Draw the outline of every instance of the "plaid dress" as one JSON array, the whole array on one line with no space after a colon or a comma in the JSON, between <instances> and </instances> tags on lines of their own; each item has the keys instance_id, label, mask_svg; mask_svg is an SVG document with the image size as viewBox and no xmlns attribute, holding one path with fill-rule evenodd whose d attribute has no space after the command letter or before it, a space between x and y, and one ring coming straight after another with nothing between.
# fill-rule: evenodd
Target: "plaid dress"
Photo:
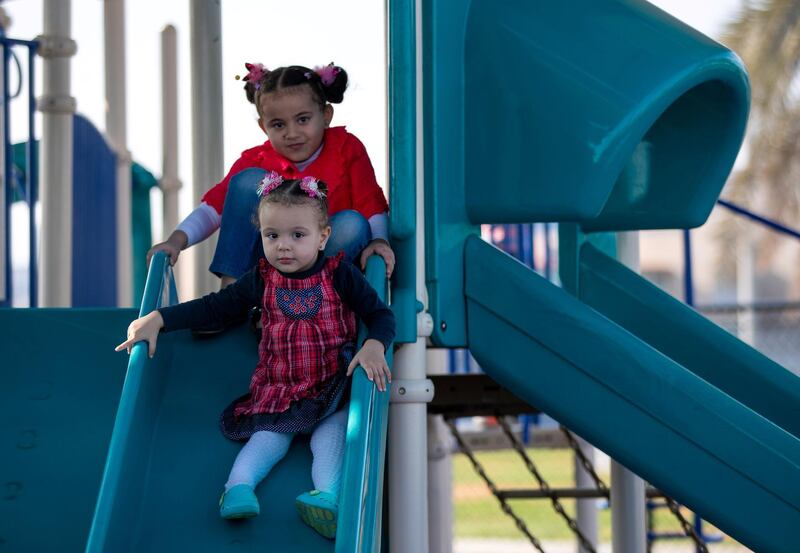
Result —
<instances>
[{"instance_id":1,"label":"plaid dress","mask_svg":"<svg viewBox=\"0 0 800 553\"><path fill-rule=\"evenodd\" d=\"M356 318L354 312L342 302L333 285L333 274L342 261L342 254L327 259L319 272L302 279L294 279L284 276L263 259L259 262L259 271L265 285L262 317L263 333L259 348L259 361L251 378L249 393L232 402L221 415L221 429L227 438L246 441L255 431L300 432L310 429L320 420L333 413L342 402L346 389L346 369L354 354L356 335Z\"/></svg>"}]
</instances>

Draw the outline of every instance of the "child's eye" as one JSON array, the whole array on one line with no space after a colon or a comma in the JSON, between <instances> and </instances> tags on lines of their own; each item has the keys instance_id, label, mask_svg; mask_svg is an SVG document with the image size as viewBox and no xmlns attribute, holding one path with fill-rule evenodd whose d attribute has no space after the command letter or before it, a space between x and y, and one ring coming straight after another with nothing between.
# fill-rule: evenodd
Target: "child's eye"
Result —
<instances>
[{"instance_id":1,"label":"child's eye","mask_svg":"<svg viewBox=\"0 0 800 553\"><path fill-rule=\"evenodd\" d=\"M303 124L307 123L310 119L310 117L308 116L302 116L298 118L298 122L301 124Z\"/></svg>"},{"instance_id":2,"label":"child's eye","mask_svg":"<svg viewBox=\"0 0 800 553\"><path fill-rule=\"evenodd\" d=\"M305 236L306 235L302 232L293 232L294 238L299 239Z\"/></svg>"},{"instance_id":3,"label":"child's eye","mask_svg":"<svg viewBox=\"0 0 800 553\"><path fill-rule=\"evenodd\" d=\"M280 129L284 127L284 124L281 122L275 122L270 126L275 129Z\"/></svg>"},{"instance_id":4,"label":"child's eye","mask_svg":"<svg viewBox=\"0 0 800 553\"><path fill-rule=\"evenodd\" d=\"M277 234L275 233L268 233L264 236L269 240L274 240L277 238Z\"/></svg>"}]
</instances>

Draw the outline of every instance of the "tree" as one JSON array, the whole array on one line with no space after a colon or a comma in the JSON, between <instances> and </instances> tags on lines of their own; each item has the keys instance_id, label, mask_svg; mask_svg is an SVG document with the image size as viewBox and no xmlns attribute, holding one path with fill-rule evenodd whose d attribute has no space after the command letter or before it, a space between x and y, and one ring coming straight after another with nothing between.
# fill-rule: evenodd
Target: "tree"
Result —
<instances>
[{"instance_id":1,"label":"tree","mask_svg":"<svg viewBox=\"0 0 800 553\"><path fill-rule=\"evenodd\" d=\"M750 74L752 93L751 111L745 146L746 163L743 168L734 173L726 185L724 196L740 203L761 214L785 223L789 226L798 226L800 211L800 3L796 0L744 0L738 14L727 26L720 40L740 55ZM768 261L777 243L773 235L760 234L757 238L760 263ZM738 233L738 226L729 221L722 227L721 236L724 244L730 247Z\"/></svg>"}]
</instances>

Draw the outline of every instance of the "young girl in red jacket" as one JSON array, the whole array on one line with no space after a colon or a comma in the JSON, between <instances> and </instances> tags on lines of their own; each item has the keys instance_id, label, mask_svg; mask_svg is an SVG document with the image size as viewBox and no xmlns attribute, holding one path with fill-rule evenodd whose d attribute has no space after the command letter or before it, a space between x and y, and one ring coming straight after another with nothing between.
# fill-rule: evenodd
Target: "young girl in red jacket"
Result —
<instances>
[{"instance_id":1,"label":"young girl in red jacket","mask_svg":"<svg viewBox=\"0 0 800 553\"><path fill-rule=\"evenodd\" d=\"M386 259L387 276L391 275L395 261L388 239L388 206L365 148L358 138L346 131L345 127L329 127L334 112L332 104L342 101L348 78L345 70L332 64L312 70L302 66L290 66L269 70L261 64L246 64L249 73L244 77L247 99L257 107L259 125L269 139L261 145L244 151L223 179L203 196L201 204L182 222L166 241L153 246L148 253L148 261L155 251L166 251L174 265L182 250L209 237L219 227L220 233L210 270L221 277L221 286L225 287L246 272L262 255L258 234L253 224L257 204L255 190L263 172L247 170L257 168L276 172L284 178L297 179L309 176L328 182L332 235L325 250L329 256L343 251L346 259L364 267L369 256L375 253Z\"/></svg>"}]
</instances>

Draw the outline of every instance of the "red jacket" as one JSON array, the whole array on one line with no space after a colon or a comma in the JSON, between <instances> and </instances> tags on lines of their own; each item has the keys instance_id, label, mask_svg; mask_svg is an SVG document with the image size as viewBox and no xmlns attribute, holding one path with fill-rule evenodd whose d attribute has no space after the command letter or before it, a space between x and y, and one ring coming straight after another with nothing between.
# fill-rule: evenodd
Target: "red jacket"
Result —
<instances>
[{"instance_id":1,"label":"red jacket","mask_svg":"<svg viewBox=\"0 0 800 553\"><path fill-rule=\"evenodd\" d=\"M276 171L285 178L301 178L307 176L312 176L325 182L329 188L328 197L329 215L347 209L354 209L366 218L388 211L388 206L382 190L377 183L374 171L365 148L358 138L346 131L345 127L334 127L325 130L324 145L318 157L303 171L298 171L293 162L276 152L268 141L261 145L244 151L240 157L233 165L224 179L205 193L202 199L221 215L230 178L245 169L253 167Z\"/></svg>"}]
</instances>

